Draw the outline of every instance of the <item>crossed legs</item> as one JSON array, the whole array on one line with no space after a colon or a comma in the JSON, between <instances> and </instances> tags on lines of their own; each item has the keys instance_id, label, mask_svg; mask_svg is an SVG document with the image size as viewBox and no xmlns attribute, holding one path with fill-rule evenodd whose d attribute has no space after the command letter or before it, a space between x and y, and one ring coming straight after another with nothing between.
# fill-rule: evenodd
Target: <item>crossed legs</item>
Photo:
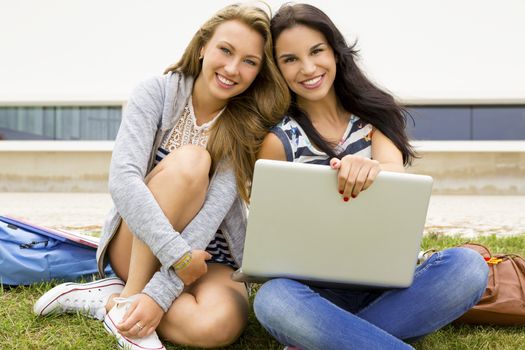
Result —
<instances>
[{"instance_id":1,"label":"crossed legs","mask_svg":"<svg viewBox=\"0 0 525 350\"><path fill-rule=\"evenodd\" d=\"M190 286L177 298L163 318L157 330L162 337L174 343L203 347L213 347L226 345L233 342L241 333L247 322L248 298L243 284L230 280L232 268L219 264L210 264L207 274ZM166 216L177 231L181 232L199 211L203 204L209 183L210 157L203 147L189 145L172 152L154 168L145 180L148 187ZM160 264L147 245L134 236L125 222L123 221L108 248L108 254L113 269L117 275L127 282L121 296L126 297L139 293L159 268ZM108 302L107 309L111 308L113 302Z\"/></svg>"},{"instance_id":2,"label":"crossed legs","mask_svg":"<svg viewBox=\"0 0 525 350\"><path fill-rule=\"evenodd\" d=\"M472 250L464 248L451 248L436 253L416 269L412 287L386 291L369 299L371 292L359 291L332 290L329 295L320 295L320 290L289 279L275 279L265 283L259 290L255 298L254 305L255 314L261 324L278 340L282 343L296 346L302 349L409 349L413 348L402 340L411 341L437 330L456 319L478 302L486 287L488 270L486 263L480 255Z\"/></svg>"}]
</instances>

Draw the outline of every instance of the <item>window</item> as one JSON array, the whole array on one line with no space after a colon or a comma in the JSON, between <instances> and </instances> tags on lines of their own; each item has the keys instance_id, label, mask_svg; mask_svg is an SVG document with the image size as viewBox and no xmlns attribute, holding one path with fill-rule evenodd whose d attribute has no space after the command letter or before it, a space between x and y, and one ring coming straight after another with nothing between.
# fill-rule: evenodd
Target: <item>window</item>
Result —
<instances>
[{"instance_id":1,"label":"window","mask_svg":"<svg viewBox=\"0 0 525 350\"><path fill-rule=\"evenodd\" d=\"M114 140L120 124L122 113L122 106L16 106L14 107L0 107L0 139L13 140ZM407 107L415 123L415 127L411 118L407 118L407 131L411 139L420 140L525 140L525 106L453 106L414 106Z\"/></svg>"},{"instance_id":2,"label":"window","mask_svg":"<svg viewBox=\"0 0 525 350\"><path fill-rule=\"evenodd\" d=\"M0 107L0 138L8 140L46 140L114 140L121 120L122 106L23 106L25 107Z\"/></svg>"},{"instance_id":3,"label":"window","mask_svg":"<svg viewBox=\"0 0 525 350\"><path fill-rule=\"evenodd\" d=\"M409 106L408 109L415 122L415 126L411 119L407 117L407 130L410 138L418 140L525 140L525 106Z\"/></svg>"}]
</instances>

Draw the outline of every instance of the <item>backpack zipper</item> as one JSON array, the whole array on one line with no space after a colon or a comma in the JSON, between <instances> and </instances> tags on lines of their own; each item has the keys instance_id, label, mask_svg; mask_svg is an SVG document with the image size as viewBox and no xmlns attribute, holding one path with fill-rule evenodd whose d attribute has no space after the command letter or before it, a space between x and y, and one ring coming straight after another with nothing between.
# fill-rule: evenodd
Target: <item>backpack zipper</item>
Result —
<instances>
[{"instance_id":1,"label":"backpack zipper","mask_svg":"<svg viewBox=\"0 0 525 350\"><path fill-rule=\"evenodd\" d=\"M20 249L25 249L32 248L37 245L42 244L45 246L43 247L47 247L49 242L50 241L46 240L44 241L35 241L28 243L24 243L19 245Z\"/></svg>"}]
</instances>

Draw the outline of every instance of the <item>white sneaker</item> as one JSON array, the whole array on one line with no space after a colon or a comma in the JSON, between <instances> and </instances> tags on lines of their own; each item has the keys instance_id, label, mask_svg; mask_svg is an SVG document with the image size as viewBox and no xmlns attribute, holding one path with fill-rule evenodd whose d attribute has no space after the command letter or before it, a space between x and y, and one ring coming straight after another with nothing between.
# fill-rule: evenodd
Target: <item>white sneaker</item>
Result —
<instances>
[{"instance_id":1,"label":"white sneaker","mask_svg":"<svg viewBox=\"0 0 525 350\"><path fill-rule=\"evenodd\" d=\"M113 277L87 283L63 283L53 288L40 297L36 302L33 308L34 313L40 316L44 316L49 314L70 313L80 312L81 313L99 320L103 320L106 313L105 306L109 298L113 294L120 294L126 284L117 277Z\"/></svg>"},{"instance_id":2,"label":"white sneaker","mask_svg":"<svg viewBox=\"0 0 525 350\"><path fill-rule=\"evenodd\" d=\"M162 343L159 339L155 331L151 334L142 338L128 338L119 333L118 329L116 327L121 321L124 315L129 308L132 302L135 298L135 296L127 298L114 298L115 304L105 317L103 322L106 331L116 337L119 348L129 350L166 350Z\"/></svg>"},{"instance_id":3,"label":"white sneaker","mask_svg":"<svg viewBox=\"0 0 525 350\"><path fill-rule=\"evenodd\" d=\"M437 249L432 248L424 251L420 251L418 254L418 258L417 263L418 265L421 264L430 258L433 254L437 252Z\"/></svg>"}]
</instances>

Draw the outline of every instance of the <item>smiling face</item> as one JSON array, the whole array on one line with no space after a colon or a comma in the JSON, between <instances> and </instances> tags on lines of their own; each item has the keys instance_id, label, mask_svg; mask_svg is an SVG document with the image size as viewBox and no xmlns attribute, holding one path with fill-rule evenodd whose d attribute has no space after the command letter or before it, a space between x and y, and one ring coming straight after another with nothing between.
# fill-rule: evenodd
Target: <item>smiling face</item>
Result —
<instances>
[{"instance_id":1,"label":"smiling face","mask_svg":"<svg viewBox=\"0 0 525 350\"><path fill-rule=\"evenodd\" d=\"M260 70L263 63L263 52L264 40L261 34L240 21L232 20L218 25L212 37L201 50L201 58L203 56L202 69L195 83L195 87L219 103L225 104L227 100L240 94L248 88L255 79Z\"/></svg>"},{"instance_id":2,"label":"smiling face","mask_svg":"<svg viewBox=\"0 0 525 350\"><path fill-rule=\"evenodd\" d=\"M336 60L333 50L322 33L303 25L298 25L283 31L278 37L275 43L275 52L278 66L289 87L297 96L297 99L300 105L302 99L311 102L320 101L328 97L335 97L335 92L333 85L336 74Z\"/></svg>"}]
</instances>

